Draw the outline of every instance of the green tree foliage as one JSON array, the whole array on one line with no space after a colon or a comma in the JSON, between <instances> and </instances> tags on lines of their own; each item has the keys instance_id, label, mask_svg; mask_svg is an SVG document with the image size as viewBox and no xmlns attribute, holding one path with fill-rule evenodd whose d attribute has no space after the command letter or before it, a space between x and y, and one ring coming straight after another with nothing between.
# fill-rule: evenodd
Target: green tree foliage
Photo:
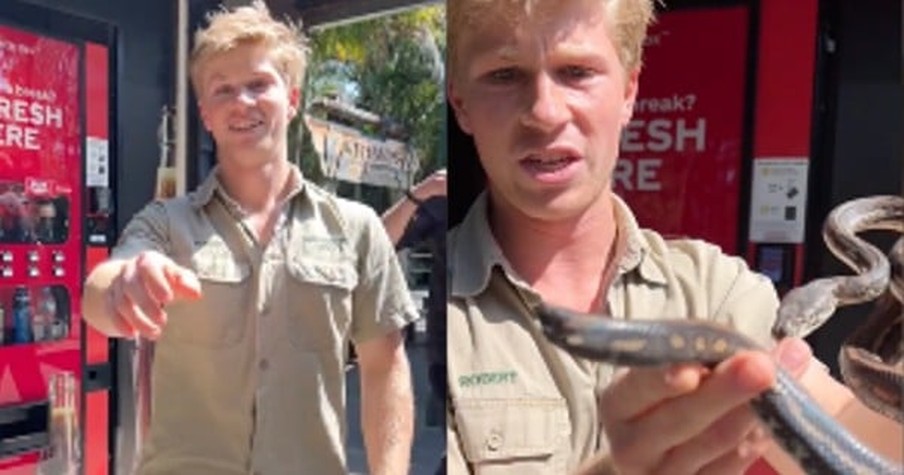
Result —
<instances>
[{"instance_id":1,"label":"green tree foliage","mask_svg":"<svg viewBox=\"0 0 904 475\"><path fill-rule=\"evenodd\" d=\"M382 126L372 125L364 132L376 135L385 133L388 128L403 132L401 138L414 148L420 160L419 178L445 165L445 100L444 96L445 8L442 2L393 14L316 30L310 33L310 61L304 92L305 104L322 97L337 98L385 118ZM323 180L313 148L309 142L309 134L303 133L290 138L293 153L307 176L315 180ZM304 123L298 118L294 127L300 131ZM364 186L358 193L371 194Z\"/></svg>"}]
</instances>

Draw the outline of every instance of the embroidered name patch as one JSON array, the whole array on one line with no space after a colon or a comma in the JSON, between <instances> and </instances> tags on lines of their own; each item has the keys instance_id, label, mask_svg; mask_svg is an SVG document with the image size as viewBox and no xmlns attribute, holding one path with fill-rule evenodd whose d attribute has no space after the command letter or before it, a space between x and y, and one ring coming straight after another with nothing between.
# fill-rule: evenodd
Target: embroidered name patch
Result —
<instances>
[{"instance_id":1,"label":"embroidered name patch","mask_svg":"<svg viewBox=\"0 0 904 475\"><path fill-rule=\"evenodd\" d=\"M315 259L327 261L338 261L345 257L346 245L346 238L339 236L302 236L300 241L302 255L314 257Z\"/></svg>"},{"instance_id":2,"label":"embroidered name patch","mask_svg":"<svg viewBox=\"0 0 904 475\"><path fill-rule=\"evenodd\" d=\"M474 373L467 375L460 376L458 379L459 386L463 388L475 386L501 384L514 384L516 377L516 371L498 371L496 372L490 372Z\"/></svg>"}]
</instances>

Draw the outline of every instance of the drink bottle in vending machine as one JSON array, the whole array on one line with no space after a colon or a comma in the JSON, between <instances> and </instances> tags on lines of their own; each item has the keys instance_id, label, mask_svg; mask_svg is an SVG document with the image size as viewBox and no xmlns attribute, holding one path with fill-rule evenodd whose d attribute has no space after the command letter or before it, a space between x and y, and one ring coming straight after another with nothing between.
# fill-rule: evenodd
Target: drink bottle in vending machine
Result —
<instances>
[{"instance_id":1,"label":"drink bottle in vending machine","mask_svg":"<svg viewBox=\"0 0 904 475\"><path fill-rule=\"evenodd\" d=\"M14 333L13 343L27 343L31 342L33 338L31 322L31 304L28 289L23 286L20 286L15 289L13 297L13 325Z\"/></svg>"},{"instance_id":2,"label":"drink bottle in vending machine","mask_svg":"<svg viewBox=\"0 0 904 475\"><path fill-rule=\"evenodd\" d=\"M5 304L0 300L0 346L2 346L7 338L6 335L7 332Z\"/></svg>"}]
</instances>

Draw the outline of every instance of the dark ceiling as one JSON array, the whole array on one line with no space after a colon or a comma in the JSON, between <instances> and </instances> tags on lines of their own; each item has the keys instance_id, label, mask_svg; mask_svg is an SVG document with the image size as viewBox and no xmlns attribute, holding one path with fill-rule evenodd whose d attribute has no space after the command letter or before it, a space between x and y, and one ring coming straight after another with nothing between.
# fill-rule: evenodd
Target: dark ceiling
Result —
<instances>
[{"instance_id":1,"label":"dark ceiling","mask_svg":"<svg viewBox=\"0 0 904 475\"><path fill-rule=\"evenodd\" d=\"M357 18L428 4L437 3L442 0L267 0L267 4L274 13L281 16L287 15L293 18L300 17L306 28L332 23L346 21Z\"/></svg>"}]
</instances>

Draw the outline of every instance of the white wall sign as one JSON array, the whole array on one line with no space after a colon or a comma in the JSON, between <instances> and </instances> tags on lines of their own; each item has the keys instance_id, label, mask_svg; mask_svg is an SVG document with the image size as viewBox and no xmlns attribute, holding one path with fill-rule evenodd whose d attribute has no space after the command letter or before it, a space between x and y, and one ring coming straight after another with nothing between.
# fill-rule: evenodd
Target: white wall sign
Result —
<instances>
[{"instance_id":1,"label":"white wall sign","mask_svg":"<svg viewBox=\"0 0 904 475\"><path fill-rule=\"evenodd\" d=\"M109 161L108 140L90 136L86 138L86 186L91 187L109 187Z\"/></svg>"},{"instance_id":2,"label":"white wall sign","mask_svg":"<svg viewBox=\"0 0 904 475\"><path fill-rule=\"evenodd\" d=\"M790 158L758 158L754 160L749 233L749 241L754 242L787 243L802 243L804 239L805 223L805 208L807 200L808 167L809 161L804 157L792 157Z\"/></svg>"}]
</instances>

